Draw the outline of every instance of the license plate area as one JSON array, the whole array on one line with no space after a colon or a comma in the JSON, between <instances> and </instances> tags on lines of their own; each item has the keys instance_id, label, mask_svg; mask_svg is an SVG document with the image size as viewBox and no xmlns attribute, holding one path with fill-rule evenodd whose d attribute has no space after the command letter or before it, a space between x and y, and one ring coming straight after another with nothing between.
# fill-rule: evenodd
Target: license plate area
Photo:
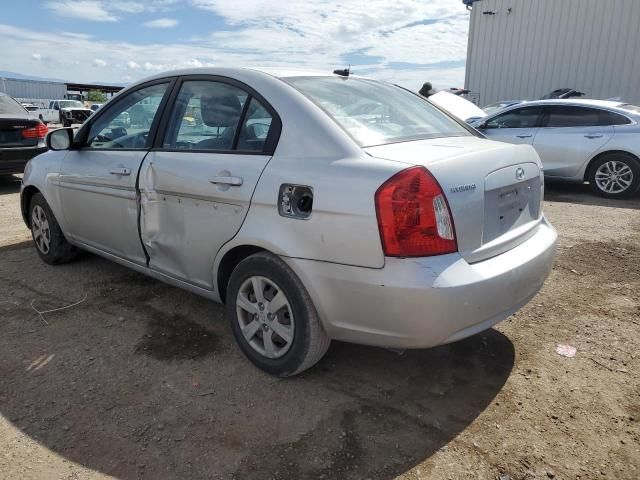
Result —
<instances>
[{"instance_id":1,"label":"license plate area","mask_svg":"<svg viewBox=\"0 0 640 480\"><path fill-rule=\"evenodd\" d=\"M22 138L21 134L21 130L15 129L9 130L0 130L0 143L19 143Z\"/></svg>"},{"instance_id":2,"label":"license plate area","mask_svg":"<svg viewBox=\"0 0 640 480\"><path fill-rule=\"evenodd\" d=\"M524 178L520 181L516 181L514 172L523 166L509 167L490 174L485 181L485 204L483 238L482 244L491 242L509 231L538 219L540 215L541 181L539 170L535 164L524 164L535 166L535 169L531 167L525 170ZM518 174L522 174L522 170L518 170Z\"/></svg>"}]
</instances>

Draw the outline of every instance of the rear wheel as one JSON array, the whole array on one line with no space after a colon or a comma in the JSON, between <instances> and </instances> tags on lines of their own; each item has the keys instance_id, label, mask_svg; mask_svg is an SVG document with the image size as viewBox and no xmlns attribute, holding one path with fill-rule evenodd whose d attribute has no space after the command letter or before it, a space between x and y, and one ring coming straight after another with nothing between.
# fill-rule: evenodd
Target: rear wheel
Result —
<instances>
[{"instance_id":1,"label":"rear wheel","mask_svg":"<svg viewBox=\"0 0 640 480\"><path fill-rule=\"evenodd\" d=\"M295 375L311 367L321 359L328 349L330 341L321 324L314 306L303 284L291 269L279 258L265 251L248 257L237 265L232 273L227 290L227 312L236 341L247 358L259 368L270 374L285 377Z\"/></svg>"},{"instance_id":2,"label":"rear wheel","mask_svg":"<svg viewBox=\"0 0 640 480\"><path fill-rule=\"evenodd\" d=\"M613 198L627 198L635 193L640 185L640 165L636 159L630 155L623 153L612 153L603 156L597 160L591 165L588 178L592 191L596 194L604 197Z\"/></svg>"},{"instance_id":3,"label":"rear wheel","mask_svg":"<svg viewBox=\"0 0 640 480\"><path fill-rule=\"evenodd\" d=\"M77 249L67 242L54 215L41 193L36 193L31 200L30 207L30 221L32 236L37 251L42 260L51 265L59 264L69 262L77 255Z\"/></svg>"}]
</instances>

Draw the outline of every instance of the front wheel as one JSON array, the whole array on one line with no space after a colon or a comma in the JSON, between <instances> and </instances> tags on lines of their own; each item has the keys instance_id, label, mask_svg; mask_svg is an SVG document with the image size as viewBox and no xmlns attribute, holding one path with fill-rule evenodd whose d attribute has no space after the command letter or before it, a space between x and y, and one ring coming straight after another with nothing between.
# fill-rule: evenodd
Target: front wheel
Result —
<instances>
[{"instance_id":1,"label":"front wheel","mask_svg":"<svg viewBox=\"0 0 640 480\"><path fill-rule=\"evenodd\" d=\"M76 248L69 244L65 238L53 213L47 203L42 194L36 193L31 200L30 207L30 223L32 236L37 251L42 260L51 265L65 263L70 261L76 256Z\"/></svg>"},{"instance_id":2,"label":"front wheel","mask_svg":"<svg viewBox=\"0 0 640 480\"><path fill-rule=\"evenodd\" d=\"M624 153L612 153L604 156L595 161L589 171L589 180L592 191L596 194L604 197L613 198L628 198L635 193L640 185L640 165L634 157Z\"/></svg>"},{"instance_id":3,"label":"front wheel","mask_svg":"<svg viewBox=\"0 0 640 480\"><path fill-rule=\"evenodd\" d=\"M330 340L323 328L311 299L303 284L291 269L277 256L264 252L249 256L237 265L232 273L227 290L227 312L236 341L247 358L257 367L270 374L285 377L295 375L311 367L323 357L329 346Z\"/></svg>"}]
</instances>

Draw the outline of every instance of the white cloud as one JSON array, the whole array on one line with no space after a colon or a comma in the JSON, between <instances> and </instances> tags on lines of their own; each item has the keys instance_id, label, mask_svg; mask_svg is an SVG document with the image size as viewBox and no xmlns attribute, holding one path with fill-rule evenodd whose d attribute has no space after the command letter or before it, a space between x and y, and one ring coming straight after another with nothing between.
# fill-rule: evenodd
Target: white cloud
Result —
<instances>
[{"instance_id":1,"label":"white cloud","mask_svg":"<svg viewBox=\"0 0 640 480\"><path fill-rule=\"evenodd\" d=\"M152 72L177 68L208 66L253 66L306 68L328 72L352 62L354 72L391 81L415 89L429 79L437 88L463 84L469 14L457 0L397 0L392 3L385 0L313 0L292 0L276 2L268 0L189 0L202 11L197 14L206 16L212 13L222 18L228 27L211 32L198 32L200 36L178 41L167 40L168 34L161 37L162 41L151 43L103 40L80 34L46 33L0 24L0 42L3 46L0 68L35 75L55 76L80 81L102 80L108 83L135 80ZM111 16L134 15L142 7L145 12L164 11L185 6L174 0L127 1L88 1L101 7L107 6ZM101 70L101 78L95 78L95 70L83 69L81 65L93 65L97 55L110 67ZM47 59L46 71L35 62L26 62L32 52L37 52ZM87 3L87 0L59 0L50 4ZM149 21L172 20L171 15Z\"/></svg>"},{"instance_id":2,"label":"white cloud","mask_svg":"<svg viewBox=\"0 0 640 480\"><path fill-rule=\"evenodd\" d=\"M76 18L100 22L112 22L117 20L117 17L109 13L107 9L103 6L102 2L95 0L58 0L56 1L50 1L45 4L47 8L51 9L55 13L60 16Z\"/></svg>"},{"instance_id":3,"label":"white cloud","mask_svg":"<svg viewBox=\"0 0 640 480\"><path fill-rule=\"evenodd\" d=\"M169 18L160 18L145 22L143 25L150 28L171 28L178 25L179 21L175 19Z\"/></svg>"},{"instance_id":4,"label":"white cloud","mask_svg":"<svg viewBox=\"0 0 640 480\"><path fill-rule=\"evenodd\" d=\"M94 66L101 67L105 67L107 64L107 62L101 59L94 59L93 64Z\"/></svg>"},{"instance_id":5,"label":"white cloud","mask_svg":"<svg viewBox=\"0 0 640 480\"><path fill-rule=\"evenodd\" d=\"M42 58L41 54L37 53L33 53L31 56L32 59L38 61L42 59Z\"/></svg>"},{"instance_id":6,"label":"white cloud","mask_svg":"<svg viewBox=\"0 0 640 480\"><path fill-rule=\"evenodd\" d=\"M79 18L86 20L100 22L113 22L119 20L118 14L137 14L145 12L149 12L168 11L180 2L177 0L149 0L145 1L123 0L50 0L44 5L59 16Z\"/></svg>"}]
</instances>

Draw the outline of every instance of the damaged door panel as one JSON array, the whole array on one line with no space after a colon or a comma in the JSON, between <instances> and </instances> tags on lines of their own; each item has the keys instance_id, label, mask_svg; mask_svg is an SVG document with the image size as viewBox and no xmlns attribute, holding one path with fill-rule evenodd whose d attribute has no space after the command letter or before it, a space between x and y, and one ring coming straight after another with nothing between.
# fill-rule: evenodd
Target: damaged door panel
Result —
<instances>
[{"instance_id":1,"label":"damaged door panel","mask_svg":"<svg viewBox=\"0 0 640 480\"><path fill-rule=\"evenodd\" d=\"M148 254L150 268L207 289L213 289L213 262L220 247L234 236L240 228L248 210L252 195L260 175L271 157L266 155L252 155L186 152L152 151L146 158L142 166L139 182L141 211L140 226L141 239Z\"/></svg>"}]
</instances>

